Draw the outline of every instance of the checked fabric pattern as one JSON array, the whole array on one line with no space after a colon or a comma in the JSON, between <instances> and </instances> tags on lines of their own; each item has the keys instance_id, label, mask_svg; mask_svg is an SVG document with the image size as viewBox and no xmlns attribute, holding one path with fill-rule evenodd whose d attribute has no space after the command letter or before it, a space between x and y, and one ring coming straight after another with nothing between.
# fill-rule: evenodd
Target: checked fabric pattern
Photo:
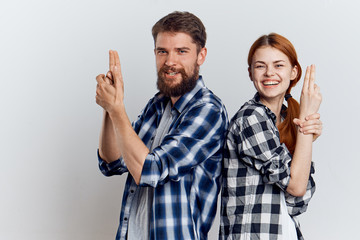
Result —
<instances>
[{"instance_id":1,"label":"checked fabric pattern","mask_svg":"<svg viewBox=\"0 0 360 240\"><path fill-rule=\"evenodd\" d=\"M296 216L306 211L309 202L315 190L315 184L310 174L306 195L302 197L295 197L288 194L286 190L290 177L290 167L292 157L285 145L280 143L280 137L276 124L276 116L271 110L261 103L258 93L252 99L244 104L231 120L225 146L223 169L220 239L243 239L250 240L282 239L282 233L280 203L280 192L284 191L288 212L294 221L299 239L303 239ZM314 167L312 162L311 173L314 174Z\"/></svg>"},{"instance_id":2,"label":"checked fabric pattern","mask_svg":"<svg viewBox=\"0 0 360 240\"><path fill-rule=\"evenodd\" d=\"M168 134L164 138L161 144L157 147L146 157L140 182L141 187L154 187L154 193L150 218L150 239L207 239L207 235L216 214L217 199L220 189L220 178L221 174L223 146L228 125L227 111L221 101L209 90L204 86L201 76L194 89L184 95L176 102L171 111L173 118ZM151 145L161 118L169 99L157 93L148 103L138 119L132 124L135 131L149 149ZM122 207L120 215L120 223L116 239L126 239L128 219L134 193L138 187L130 174L128 174L123 197ZM123 158L107 165L99 156L99 168L105 176L118 175L128 172Z\"/></svg>"}]
</instances>

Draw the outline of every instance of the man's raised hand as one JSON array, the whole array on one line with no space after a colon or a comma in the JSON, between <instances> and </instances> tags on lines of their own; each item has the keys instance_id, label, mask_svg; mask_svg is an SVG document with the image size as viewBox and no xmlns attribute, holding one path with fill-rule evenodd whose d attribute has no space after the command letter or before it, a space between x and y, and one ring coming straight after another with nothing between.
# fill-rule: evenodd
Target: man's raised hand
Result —
<instances>
[{"instance_id":1,"label":"man's raised hand","mask_svg":"<svg viewBox=\"0 0 360 240\"><path fill-rule=\"evenodd\" d=\"M109 53L109 71L106 76L103 74L98 75L96 78L97 83L96 96L96 103L102 107L106 111L109 113L119 110L119 108L123 106L124 92L123 82L119 57L117 52L110 50Z\"/></svg>"}]
</instances>

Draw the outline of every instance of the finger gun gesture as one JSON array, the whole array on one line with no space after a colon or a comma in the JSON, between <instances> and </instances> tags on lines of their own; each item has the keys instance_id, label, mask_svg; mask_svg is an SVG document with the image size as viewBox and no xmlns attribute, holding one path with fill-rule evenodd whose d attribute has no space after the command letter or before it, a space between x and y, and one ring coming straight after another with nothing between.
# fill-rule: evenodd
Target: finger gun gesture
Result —
<instances>
[{"instance_id":1,"label":"finger gun gesture","mask_svg":"<svg viewBox=\"0 0 360 240\"><path fill-rule=\"evenodd\" d=\"M96 96L96 103L102 107L109 113L117 109L121 105L123 104L124 94L123 80L121 70L120 62L119 57L117 51L109 50L109 71L106 76L103 74L98 75L96 78L97 83Z\"/></svg>"},{"instance_id":2,"label":"finger gun gesture","mask_svg":"<svg viewBox=\"0 0 360 240\"><path fill-rule=\"evenodd\" d=\"M311 65L310 67L307 67L306 71L302 90L300 100L300 119L305 119L305 117L318 112L322 100L322 96L320 92L320 87L316 84L315 83L315 65Z\"/></svg>"}]
</instances>

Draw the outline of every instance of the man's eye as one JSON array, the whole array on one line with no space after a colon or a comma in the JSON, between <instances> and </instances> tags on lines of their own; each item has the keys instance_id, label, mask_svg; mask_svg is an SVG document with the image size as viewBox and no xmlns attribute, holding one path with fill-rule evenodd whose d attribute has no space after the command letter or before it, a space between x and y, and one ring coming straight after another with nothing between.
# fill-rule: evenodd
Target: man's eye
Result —
<instances>
[{"instance_id":1,"label":"man's eye","mask_svg":"<svg viewBox=\"0 0 360 240\"><path fill-rule=\"evenodd\" d=\"M158 53L159 55L163 55L166 54L166 51L162 50L159 50Z\"/></svg>"}]
</instances>

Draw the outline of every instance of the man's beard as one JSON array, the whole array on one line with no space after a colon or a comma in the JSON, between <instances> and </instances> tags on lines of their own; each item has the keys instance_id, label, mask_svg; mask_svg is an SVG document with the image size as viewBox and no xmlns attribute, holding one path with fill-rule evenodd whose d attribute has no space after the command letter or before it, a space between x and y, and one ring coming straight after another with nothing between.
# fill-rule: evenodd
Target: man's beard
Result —
<instances>
[{"instance_id":1,"label":"man's beard","mask_svg":"<svg viewBox=\"0 0 360 240\"><path fill-rule=\"evenodd\" d=\"M158 90L166 96L171 97L178 97L183 95L186 93L191 91L196 85L197 80L199 76L199 66L195 63L193 72L190 76L187 74L183 68L178 69L164 65L159 71L158 74L157 86ZM175 86L169 86L168 82L169 80L164 79L167 71L177 72L181 74L182 80L180 83Z\"/></svg>"}]
</instances>

